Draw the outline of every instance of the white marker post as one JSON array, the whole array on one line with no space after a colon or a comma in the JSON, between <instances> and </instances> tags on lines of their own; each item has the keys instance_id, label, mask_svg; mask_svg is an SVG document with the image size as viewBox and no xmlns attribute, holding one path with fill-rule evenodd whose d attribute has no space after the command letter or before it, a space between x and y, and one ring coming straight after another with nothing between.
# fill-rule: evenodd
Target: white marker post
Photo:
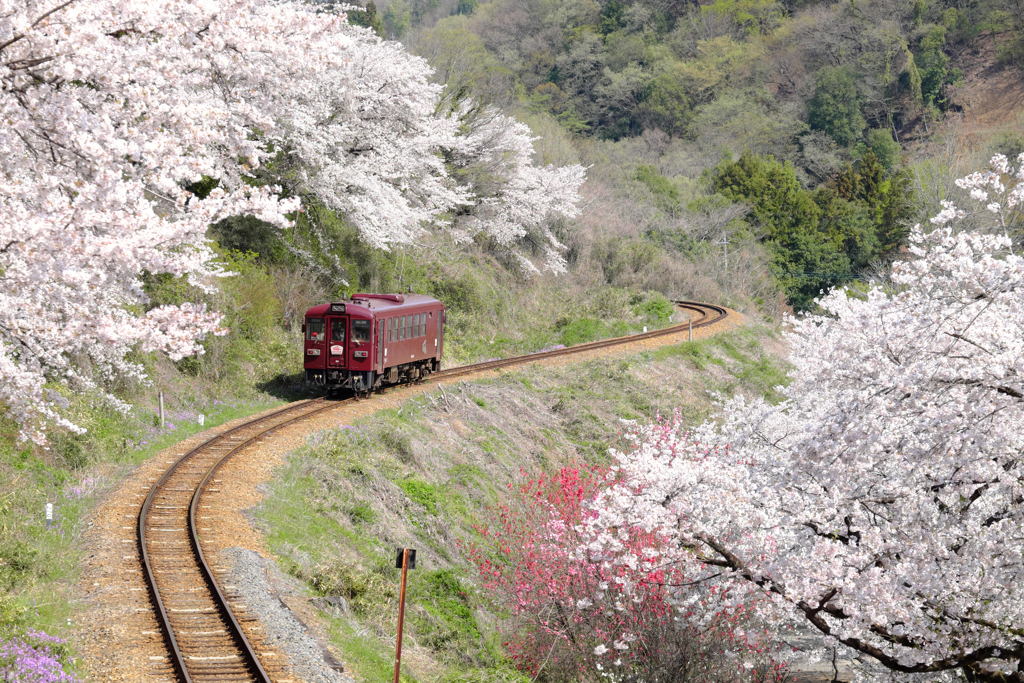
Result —
<instances>
[{"instance_id":1,"label":"white marker post","mask_svg":"<svg viewBox=\"0 0 1024 683\"><path fill-rule=\"evenodd\" d=\"M692 320L688 320L688 328L689 336L688 341L692 342Z\"/></svg>"},{"instance_id":2,"label":"white marker post","mask_svg":"<svg viewBox=\"0 0 1024 683\"><path fill-rule=\"evenodd\" d=\"M46 503L45 509L46 521L46 525L47 529L51 528L53 520L53 503Z\"/></svg>"},{"instance_id":3,"label":"white marker post","mask_svg":"<svg viewBox=\"0 0 1024 683\"><path fill-rule=\"evenodd\" d=\"M204 426L205 418L203 414L199 414L197 420L198 425L200 426Z\"/></svg>"},{"instance_id":4,"label":"white marker post","mask_svg":"<svg viewBox=\"0 0 1024 683\"><path fill-rule=\"evenodd\" d=\"M165 423L164 398L162 390L159 394L159 413L160 427L164 429Z\"/></svg>"}]
</instances>

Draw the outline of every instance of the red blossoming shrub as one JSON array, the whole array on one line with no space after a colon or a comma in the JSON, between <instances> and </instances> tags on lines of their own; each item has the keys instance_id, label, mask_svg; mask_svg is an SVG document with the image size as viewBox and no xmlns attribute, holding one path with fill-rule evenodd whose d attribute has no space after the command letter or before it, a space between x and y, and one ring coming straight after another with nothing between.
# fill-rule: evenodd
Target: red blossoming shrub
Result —
<instances>
[{"instance_id":1,"label":"red blossoming shrub","mask_svg":"<svg viewBox=\"0 0 1024 683\"><path fill-rule=\"evenodd\" d=\"M499 627L507 653L520 670L541 681L580 681L608 676L618 682L736 681L746 683L783 681L786 668L770 659L766 639L752 628L752 613L744 604L723 609L722 588L693 583L671 565L651 570L605 562L589 553L578 530L588 513L587 502L612 479L606 470L572 468L513 487L511 503L495 508L489 522L476 527L481 539L463 545L479 570L483 591L504 615ZM619 530L620 537L639 554L662 543L654 532L634 528Z\"/></svg>"}]
</instances>

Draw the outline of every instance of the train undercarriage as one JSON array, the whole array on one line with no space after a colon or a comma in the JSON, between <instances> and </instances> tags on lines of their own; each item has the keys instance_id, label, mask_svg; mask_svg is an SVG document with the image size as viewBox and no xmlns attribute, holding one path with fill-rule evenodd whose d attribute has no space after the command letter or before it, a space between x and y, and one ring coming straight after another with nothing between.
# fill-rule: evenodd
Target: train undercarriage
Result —
<instances>
[{"instance_id":1,"label":"train undercarriage","mask_svg":"<svg viewBox=\"0 0 1024 683\"><path fill-rule=\"evenodd\" d=\"M439 369L440 362L432 358L387 368L382 374L372 371L361 372L341 369L315 370L306 369L306 385L325 387L329 392L347 389L357 393L367 393L387 386L391 386L422 380Z\"/></svg>"}]
</instances>

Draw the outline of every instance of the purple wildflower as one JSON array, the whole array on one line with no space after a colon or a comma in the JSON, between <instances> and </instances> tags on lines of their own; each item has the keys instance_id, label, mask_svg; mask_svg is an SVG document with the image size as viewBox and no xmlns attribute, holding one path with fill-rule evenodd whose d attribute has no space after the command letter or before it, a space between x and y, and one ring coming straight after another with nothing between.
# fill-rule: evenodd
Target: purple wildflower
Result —
<instances>
[{"instance_id":1,"label":"purple wildflower","mask_svg":"<svg viewBox=\"0 0 1024 683\"><path fill-rule=\"evenodd\" d=\"M64 640L39 631L30 630L23 636L13 636L6 640L0 639L0 680L21 683L79 683L78 676L65 671L62 655Z\"/></svg>"}]
</instances>

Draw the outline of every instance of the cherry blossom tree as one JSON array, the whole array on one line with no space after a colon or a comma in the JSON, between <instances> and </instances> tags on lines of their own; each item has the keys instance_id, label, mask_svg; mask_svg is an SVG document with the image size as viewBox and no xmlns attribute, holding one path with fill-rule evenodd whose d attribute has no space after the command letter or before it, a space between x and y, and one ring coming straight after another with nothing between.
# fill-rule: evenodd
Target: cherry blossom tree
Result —
<instances>
[{"instance_id":1,"label":"cherry blossom tree","mask_svg":"<svg viewBox=\"0 0 1024 683\"><path fill-rule=\"evenodd\" d=\"M282 199L277 188L253 182L252 176L272 160L291 155L301 185L356 225L367 242L382 247L415 239L432 225L444 226L454 211L468 212L479 200L446 166L446 150L470 148L455 118L434 114L440 93L424 61L313 5L255 0L138 0L0 0L0 371L0 400L22 427L22 435L43 444L47 422L79 429L59 415L61 399L46 382L67 382L76 389L95 388L116 375L142 376L141 366L126 361L131 350L165 350L174 360L201 351L204 335L221 333L218 315L195 305L150 308L139 277L145 271L185 277L205 288L221 273L205 237L207 225L228 216L251 215L283 228L300 205L296 198ZM539 170L528 164L509 165L511 179L525 177L526 191L494 200L497 207L551 191L564 204L544 204L549 214L574 215L581 174ZM185 189L205 176L219 181L216 189L202 199ZM562 190L528 179L547 173L563 179ZM507 228L483 224L504 240Z\"/></svg>"},{"instance_id":2,"label":"cherry blossom tree","mask_svg":"<svg viewBox=\"0 0 1024 683\"><path fill-rule=\"evenodd\" d=\"M456 173L471 190L476 202L455 225L465 239L477 233L484 233L493 239L528 272L539 272L538 268L515 247L522 238L530 238L543 251L543 268L556 273L565 272L565 261L560 252L564 248L550 228L552 219L576 217L579 213L579 190L585 178L585 171L579 164L564 167L538 166L533 163L533 139L527 126L490 108L474 116L463 116L465 128L451 154ZM459 113L468 114L465 108Z\"/></svg>"},{"instance_id":3,"label":"cherry blossom tree","mask_svg":"<svg viewBox=\"0 0 1024 683\"><path fill-rule=\"evenodd\" d=\"M519 669L536 680L543 672L545 680L589 680L609 673L619 682L698 681L783 681L786 669L771 658L773 639L753 627L752 610L742 607L716 612L722 587L694 588L677 567L635 567L580 560L574 553L592 496L605 485L606 471L567 467L549 476L541 476L512 487L510 502L495 509L489 523L477 526L478 542L464 546L479 571L483 590L508 617L499 626L509 656ZM655 534L635 530L620 536L633 553L643 553L661 543Z\"/></svg>"},{"instance_id":4,"label":"cherry blossom tree","mask_svg":"<svg viewBox=\"0 0 1024 683\"><path fill-rule=\"evenodd\" d=\"M917 226L911 234L911 259L893 265L891 290L874 287L863 295L836 290L818 300L825 313L791 321L791 384L781 390L785 400L777 405L735 397L723 402L719 420L687 433L677 418L636 429L633 447L616 454L620 481L599 495L581 552L612 564L662 565L668 561L708 583L724 582L766 596L759 604L777 614L794 613L825 635L827 642L873 658L896 674L961 674L971 681L1024 681L1024 269L1024 259L1009 252L1010 240L1004 235L955 234L949 224L959 213L949 204L927 234ZM659 534L665 542L654 557L638 554L617 538L617 529L634 526ZM964 185L1003 184L1023 177L998 156L993 162L997 176L967 177ZM991 201L984 189L975 199Z\"/></svg>"}]
</instances>

